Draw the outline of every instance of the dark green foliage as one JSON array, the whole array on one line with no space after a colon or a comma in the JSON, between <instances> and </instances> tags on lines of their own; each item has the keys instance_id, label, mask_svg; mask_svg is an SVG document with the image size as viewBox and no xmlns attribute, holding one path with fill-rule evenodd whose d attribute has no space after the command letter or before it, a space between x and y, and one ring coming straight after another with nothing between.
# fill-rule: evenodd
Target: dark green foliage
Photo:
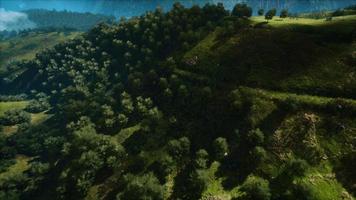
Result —
<instances>
[{"instance_id":1,"label":"dark green foliage","mask_svg":"<svg viewBox=\"0 0 356 200\"><path fill-rule=\"evenodd\" d=\"M281 10L280 14L280 18L284 18L288 17L289 13L287 9L282 9L284 10Z\"/></svg>"},{"instance_id":2,"label":"dark green foliage","mask_svg":"<svg viewBox=\"0 0 356 200\"><path fill-rule=\"evenodd\" d=\"M259 9L258 11L258 15L261 16L265 15L264 14L264 9Z\"/></svg>"},{"instance_id":3,"label":"dark green foliage","mask_svg":"<svg viewBox=\"0 0 356 200\"><path fill-rule=\"evenodd\" d=\"M62 172L59 182L63 183L56 189L61 191L61 195L69 195L81 197L85 195L100 171L104 169L115 169L120 168L122 162L126 156L125 148L111 140L110 138L104 135L97 134L92 123L86 118L84 117L76 123L71 123L69 127L73 132L71 143L64 143L62 151L65 161L70 162L66 165L71 166L69 171Z\"/></svg>"},{"instance_id":4,"label":"dark green foliage","mask_svg":"<svg viewBox=\"0 0 356 200\"><path fill-rule=\"evenodd\" d=\"M258 166L262 163L267 159L267 154L266 150L263 147L257 146L250 152L250 155L252 159L251 165L252 164L254 166Z\"/></svg>"},{"instance_id":5,"label":"dark green foliage","mask_svg":"<svg viewBox=\"0 0 356 200\"><path fill-rule=\"evenodd\" d=\"M201 169L207 168L207 164L209 156L208 152L206 150L202 149L201 149L197 151L195 157L194 166L197 168L203 168Z\"/></svg>"},{"instance_id":6,"label":"dark green foliage","mask_svg":"<svg viewBox=\"0 0 356 200\"><path fill-rule=\"evenodd\" d=\"M173 140L169 141L168 146L168 151L171 156L177 161L180 161L190 153L190 141L187 137L183 137L177 140Z\"/></svg>"},{"instance_id":7,"label":"dark green foliage","mask_svg":"<svg viewBox=\"0 0 356 200\"><path fill-rule=\"evenodd\" d=\"M354 186L354 181L356 177L356 172L354 169L354 167L356 163L356 156L355 151L351 151L345 155L340 159L340 162L336 168L335 171L338 178L353 195L356 195L356 189Z\"/></svg>"},{"instance_id":8,"label":"dark green foliage","mask_svg":"<svg viewBox=\"0 0 356 200\"><path fill-rule=\"evenodd\" d=\"M16 161L12 159L4 160L6 159L1 159L0 169L0 173L1 173L5 172L8 168L9 167L14 164L15 164ZM3 156L3 153L1 153L1 156ZM7 157L3 157L1 158L5 158ZM0 150L3 151L3 149ZM14 156L13 154L12 156Z\"/></svg>"},{"instance_id":9,"label":"dark green foliage","mask_svg":"<svg viewBox=\"0 0 356 200\"><path fill-rule=\"evenodd\" d=\"M252 16L252 8L250 7L246 4L236 4L233 9L231 14L234 16L241 18L246 17L247 17L247 18Z\"/></svg>"},{"instance_id":10,"label":"dark green foliage","mask_svg":"<svg viewBox=\"0 0 356 200\"><path fill-rule=\"evenodd\" d=\"M213 146L215 159L220 160L221 160L226 156L228 155L229 149L227 141L225 138L220 137L216 139L215 139L213 143Z\"/></svg>"},{"instance_id":11,"label":"dark green foliage","mask_svg":"<svg viewBox=\"0 0 356 200\"><path fill-rule=\"evenodd\" d=\"M30 104L24 109L28 112L33 113L37 113L45 111L49 109L50 107L49 101L48 103L49 98L46 94L42 93L40 93L35 96L35 100L32 100L28 103Z\"/></svg>"},{"instance_id":12,"label":"dark green foliage","mask_svg":"<svg viewBox=\"0 0 356 200\"><path fill-rule=\"evenodd\" d=\"M203 169L197 169L191 173L189 178L190 180L190 182L191 192L195 194L190 194L188 195L193 196L200 197L202 192L206 189L210 180L208 171Z\"/></svg>"},{"instance_id":13,"label":"dark green foliage","mask_svg":"<svg viewBox=\"0 0 356 200\"><path fill-rule=\"evenodd\" d=\"M247 135L247 139L250 144L254 146L258 145L262 145L263 144L265 139L264 134L260 129L256 129L249 131Z\"/></svg>"},{"instance_id":14,"label":"dark green foliage","mask_svg":"<svg viewBox=\"0 0 356 200\"><path fill-rule=\"evenodd\" d=\"M155 163L154 163L152 167L155 174L160 181L160 182L164 182L167 175L171 174L176 167L176 163L175 162L171 156L165 155L167 156L162 157Z\"/></svg>"},{"instance_id":15,"label":"dark green foliage","mask_svg":"<svg viewBox=\"0 0 356 200\"><path fill-rule=\"evenodd\" d=\"M4 115L0 117L0 124L8 126L10 125L14 125L24 123L29 123L31 119L31 115L26 112L22 110L17 109L13 109L5 112Z\"/></svg>"},{"instance_id":16,"label":"dark green foliage","mask_svg":"<svg viewBox=\"0 0 356 200\"><path fill-rule=\"evenodd\" d=\"M163 186L161 186L158 180L153 174L154 173L149 173L141 176L137 176L130 174L129 174L124 177L124 182L125 180L126 184L124 191L120 194L117 195L117 199L120 200L163 200L164 198L164 190Z\"/></svg>"},{"instance_id":17,"label":"dark green foliage","mask_svg":"<svg viewBox=\"0 0 356 200\"><path fill-rule=\"evenodd\" d=\"M274 15L275 17L277 13L277 10L276 9L272 9L268 11L265 13L265 18L266 20L270 20L273 19Z\"/></svg>"},{"instance_id":18,"label":"dark green foliage","mask_svg":"<svg viewBox=\"0 0 356 200\"><path fill-rule=\"evenodd\" d=\"M289 161L285 167L285 171L283 172L287 175L285 176L293 177L297 177L304 176L305 173L308 167L308 165L306 161L301 159L293 159Z\"/></svg>"},{"instance_id":19,"label":"dark green foliage","mask_svg":"<svg viewBox=\"0 0 356 200\"><path fill-rule=\"evenodd\" d=\"M269 184L268 180L266 180L257 176L249 176L242 185L241 188L242 191L245 192L245 197L244 195L243 199L250 200L267 200L271 199L271 193L269 188Z\"/></svg>"}]
</instances>

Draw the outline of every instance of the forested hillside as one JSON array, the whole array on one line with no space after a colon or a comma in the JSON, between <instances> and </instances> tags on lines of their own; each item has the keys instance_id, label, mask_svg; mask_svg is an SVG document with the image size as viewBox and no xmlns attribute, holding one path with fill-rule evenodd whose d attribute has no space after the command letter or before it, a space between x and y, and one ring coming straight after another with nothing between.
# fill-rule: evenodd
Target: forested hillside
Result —
<instances>
[{"instance_id":1,"label":"forested hillside","mask_svg":"<svg viewBox=\"0 0 356 200\"><path fill-rule=\"evenodd\" d=\"M231 199L263 200L306 199L318 200L353 199L356 194L356 172L354 168L356 160L356 97L355 90L356 76L356 15L348 15L322 19L288 18L288 11L258 11L261 16L251 17L252 9L243 4L236 5L232 12L226 10L222 4L185 8L177 2L167 14L159 9L141 16L110 25L102 23L80 36L37 54L34 59L22 63L23 72L3 85L3 93L28 95L0 95L0 199L164 200Z\"/></svg>"},{"instance_id":2,"label":"forested hillside","mask_svg":"<svg viewBox=\"0 0 356 200\"><path fill-rule=\"evenodd\" d=\"M57 28L68 28L75 29L81 31L85 31L91 28L100 22L105 22L110 23L116 19L111 16L107 16L99 14L86 13L82 13L66 11L45 10L43 9L34 9L30 10L23 11L28 15L29 20L34 22L38 28L46 28L50 27Z\"/></svg>"}]
</instances>

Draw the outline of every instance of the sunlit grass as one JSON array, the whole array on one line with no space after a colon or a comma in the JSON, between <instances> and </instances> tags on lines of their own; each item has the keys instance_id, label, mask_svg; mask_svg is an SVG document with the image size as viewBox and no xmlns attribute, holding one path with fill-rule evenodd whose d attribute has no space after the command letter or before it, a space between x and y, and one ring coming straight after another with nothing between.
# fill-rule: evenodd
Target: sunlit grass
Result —
<instances>
[{"instance_id":1,"label":"sunlit grass","mask_svg":"<svg viewBox=\"0 0 356 200\"><path fill-rule=\"evenodd\" d=\"M356 15L351 15L347 16L333 17L331 21L326 21L326 19L320 19L300 18L285 18L275 17L271 20L269 20L268 19L268 24L274 27L292 26L295 25L310 25L315 26L320 25L333 24L345 21L356 20ZM265 22L267 21L263 16L255 16L251 18L252 21L256 23Z\"/></svg>"},{"instance_id":2,"label":"sunlit grass","mask_svg":"<svg viewBox=\"0 0 356 200\"><path fill-rule=\"evenodd\" d=\"M225 190L222 184L224 178L219 178L215 175L218 170L220 163L218 162L213 162L209 168L207 169L209 174L209 177L210 181L206 190L202 193L202 198L200 199L221 199L226 200L239 197L242 194L238 187L236 187L229 191Z\"/></svg>"},{"instance_id":3,"label":"sunlit grass","mask_svg":"<svg viewBox=\"0 0 356 200\"><path fill-rule=\"evenodd\" d=\"M30 159L29 157L22 155L17 155L16 158L16 163L11 166L7 169L8 170L0 174L0 182L1 182L7 179L17 175L21 174L29 168L29 166L28 162Z\"/></svg>"},{"instance_id":4,"label":"sunlit grass","mask_svg":"<svg viewBox=\"0 0 356 200\"><path fill-rule=\"evenodd\" d=\"M17 101L13 102L0 102L0 116L4 114L7 111L13 109L23 109L27 106L29 102L27 101Z\"/></svg>"}]
</instances>

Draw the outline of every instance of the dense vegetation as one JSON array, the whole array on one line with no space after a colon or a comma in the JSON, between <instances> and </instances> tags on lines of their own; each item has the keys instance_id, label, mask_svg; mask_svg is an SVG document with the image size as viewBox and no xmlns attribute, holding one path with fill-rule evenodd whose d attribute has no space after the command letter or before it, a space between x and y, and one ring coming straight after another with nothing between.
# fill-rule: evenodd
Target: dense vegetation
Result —
<instances>
[{"instance_id":1,"label":"dense vegetation","mask_svg":"<svg viewBox=\"0 0 356 200\"><path fill-rule=\"evenodd\" d=\"M352 199L356 194L355 186L356 175L353 166L355 162L355 120L356 102L354 93L356 77L351 76L355 71L355 16L337 18L331 22L322 20L287 19L288 11L284 9L276 18L277 10L259 11L260 17L251 17L252 9L245 5L236 5L232 12L225 10L222 4L185 8L177 2L167 14L159 9L141 16L110 25L103 23L98 25L85 34L40 53L32 60L20 63L25 71L6 83L9 92L24 92L28 95L2 97L6 102L0 102L0 162L0 199L121 199L126 200L195 199L249 199L253 200L286 199ZM11 109L15 103L19 104L16 110Z\"/></svg>"}]
</instances>

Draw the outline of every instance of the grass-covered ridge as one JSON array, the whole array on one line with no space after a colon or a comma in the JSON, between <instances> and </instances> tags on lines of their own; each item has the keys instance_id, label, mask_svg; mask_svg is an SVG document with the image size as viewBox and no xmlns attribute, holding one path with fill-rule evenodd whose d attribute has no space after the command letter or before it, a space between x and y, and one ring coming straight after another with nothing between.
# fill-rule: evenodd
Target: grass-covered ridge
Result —
<instances>
[{"instance_id":1,"label":"grass-covered ridge","mask_svg":"<svg viewBox=\"0 0 356 200\"><path fill-rule=\"evenodd\" d=\"M73 39L79 35L79 32L42 32L30 32L25 35L20 35L16 37L0 41L0 76L3 80L3 78L14 79L26 69L21 68L16 66L19 62L24 61L28 61L35 58L36 54L47 49L52 47L59 43L72 39Z\"/></svg>"}]
</instances>

